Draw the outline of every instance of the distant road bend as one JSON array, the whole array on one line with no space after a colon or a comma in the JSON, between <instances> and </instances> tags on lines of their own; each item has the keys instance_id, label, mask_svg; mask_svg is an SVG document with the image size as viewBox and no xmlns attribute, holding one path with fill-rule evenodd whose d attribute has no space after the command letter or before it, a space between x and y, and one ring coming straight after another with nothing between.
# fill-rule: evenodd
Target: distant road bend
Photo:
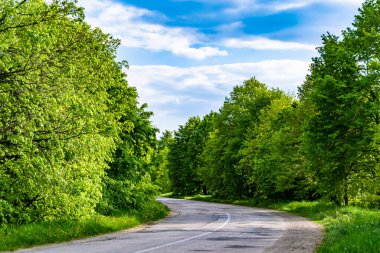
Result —
<instances>
[{"instance_id":1,"label":"distant road bend","mask_svg":"<svg viewBox=\"0 0 380 253\"><path fill-rule=\"evenodd\" d=\"M170 252L250 252L254 253L261 252L294 252L298 253L313 252L322 239L322 230L320 226L305 219L280 212L264 209L237 206L167 198L159 198L159 200L168 206L172 211L172 215L158 223L144 226L139 228L95 237L87 239L24 250L16 251L20 252L63 253L138 253L149 252L153 253Z\"/></svg>"}]
</instances>

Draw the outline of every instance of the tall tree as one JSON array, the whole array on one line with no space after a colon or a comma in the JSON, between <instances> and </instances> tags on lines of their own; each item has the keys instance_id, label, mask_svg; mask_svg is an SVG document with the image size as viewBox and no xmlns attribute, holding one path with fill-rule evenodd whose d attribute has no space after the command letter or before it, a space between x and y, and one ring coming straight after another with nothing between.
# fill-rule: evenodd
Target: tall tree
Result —
<instances>
[{"instance_id":1,"label":"tall tree","mask_svg":"<svg viewBox=\"0 0 380 253\"><path fill-rule=\"evenodd\" d=\"M201 157L206 141L208 140L209 134L212 128L212 120L215 114L212 112L205 116L202 120L198 117L191 117L184 126L180 126L179 130L174 133L174 142L169 146L170 150L168 156L168 162L169 174L172 184L173 192L176 194L185 195L189 195L202 192L206 192L201 175L200 168L204 162Z\"/></svg>"},{"instance_id":2,"label":"tall tree","mask_svg":"<svg viewBox=\"0 0 380 253\"><path fill-rule=\"evenodd\" d=\"M164 193L170 192L172 185L171 181L169 177L168 160L168 155L170 151L169 147L171 146L174 140L173 134L169 131L165 131L162 136L158 142L156 153L154 159L154 170L152 173L152 180L155 185L159 186L161 192Z\"/></svg>"},{"instance_id":3,"label":"tall tree","mask_svg":"<svg viewBox=\"0 0 380 253\"><path fill-rule=\"evenodd\" d=\"M92 29L83 20L83 10L75 6L75 1L67 0L54 0L49 4L42 0L5 0L0 3L0 223L11 222L23 222L61 218L74 218L93 214L95 208L102 196L102 184L105 170L111 162L115 149L124 141L123 136L127 133L138 135L140 131L144 132L146 123L139 124L139 116L144 123L147 119L142 109L137 108L137 94L126 82L122 69L125 63L118 63L115 59L119 41L97 29ZM140 137L131 137L136 143L130 144L146 148L145 144L139 145ZM145 156L141 151L138 155Z\"/></svg>"},{"instance_id":4,"label":"tall tree","mask_svg":"<svg viewBox=\"0 0 380 253\"><path fill-rule=\"evenodd\" d=\"M380 10L380 0L369 0L364 3L351 28L343 32L343 39L341 40L336 36L329 34L323 36L323 45L319 50L320 56L314 59L311 68L311 73L301 90L302 97L312 105L316 113L310 120L306 129L306 149L312 165L317 173L322 194L329 196L337 202L348 203L350 197L354 197L360 192L369 190L363 182L372 180L377 177L376 167L379 160L379 144L375 142L375 135L378 130L379 120L379 71L380 19L378 14Z\"/></svg>"},{"instance_id":5,"label":"tall tree","mask_svg":"<svg viewBox=\"0 0 380 253\"><path fill-rule=\"evenodd\" d=\"M210 191L215 194L225 196L247 196L251 195L248 174L243 169L236 169L241 158L239 152L243 145L247 132L251 125L259 121L261 108L262 109L270 105L271 101L283 93L278 90L268 90L266 86L253 78L246 81L240 86L235 86L229 97L225 101L223 106L220 111L216 116L214 122L214 129L206 145L203 158L205 162L202 174L205 178L205 184Z\"/></svg>"},{"instance_id":6,"label":"tall tree","mask_svg":"<svg viewBox=\"0 0 380 253\"><path fill-rule=\"evenodd\" d=\"M116 149L112 156L112 160L109 163L109 167L103 180L103 195L97 209L101 213L107 214L123 210L143 208L147 204L155 200L158 188L153 185L150 175L153 169L153 162L152 157L154 154L157 140L156 133L158 130L151 125L150 119L152 112L146 111L147 104L138 107L136 90L132 89L132 94L125 93L122 99L117 102L118 106L124 105L122 110L115 110L121 113L122 117L118 121L120 129L116 145Z\"/></svg>"},{"instance_id":7,"label":"tall tree","mask_svg":"<svg viewBox=\"0 0 380 253\"><path fill-rule=\"evenodd\" d=\"M201 187L201 180L197 173L197 156L201 147L198 146L195 136L201 121L199 117L192 117L174 133L174 141L170 147L170 151L168 157L169 176L172 182L173 192L180 195L190 195L199 192Z\"/></svg>"},{"instance_id":8,"label":"tall tree","mask_svg":"<svg viewBox=\"0 0 380 253\"><path fill-rule=\"evenodd\" d=\"M244 169L249 177L250 183L254 196L262 198L305 199L309 199L315 197L315 181L312 173L308 169L308 164L301 150L303 129L303 125L306 118L306 111L303 105L293 100L290 96L284 95L272 101L270 105L262 110L259 122L253 126L248 133L243 147L240 152L242 158L239 164L239 168Z\"/></svg>"}]
</instances>

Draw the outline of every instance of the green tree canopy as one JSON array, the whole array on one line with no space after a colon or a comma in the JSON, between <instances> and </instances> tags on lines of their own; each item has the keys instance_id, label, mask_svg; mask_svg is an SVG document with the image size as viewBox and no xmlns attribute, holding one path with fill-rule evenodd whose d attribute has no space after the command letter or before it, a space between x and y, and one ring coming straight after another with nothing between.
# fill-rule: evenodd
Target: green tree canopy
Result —
<instances>
[{"instance_id":1,"label":"green tree canopy","mask_svg":"<svg viewBox=\"0 0 380 253\"><path fill-rule=\"evenodd\" d=\"M119 41L97 29L93 29L83 21L83 10L75 6L75 1L65 0L54 0L49 4L42 0L1 0L0 5L0 223L13 222L23 222L61 218L73 218L92 214L103 193L105 169L111 168L107 175L112 174L119 158L119 151L127 147L134 151L130 154L140 162L148 159L155 132L148 121L150 114L137 106L137 92L129 87L121 68L126 65L115 60Z\"/></svg>"},{"instance_id":2,"label":"green tree canopy","mask_svg":"<svg viewBox=\"0 0 380 253\"><path fill-rule=\"evenodd\" d=\"M360 192L369 190L365 181L375 179L378 173L376 169L379 159L379 146L375 142L375 135L378 130L379 118L379 71L380 19L378 14L380 10L380 1L369 0L364 3L351 28L343 32L343 36L341 40L336 36L329 34L323 36L323 47L319 48L320 56L314 59L311 68L311 73L301 91L302 96L313 106L315 113L310 119L306 131L306 147L310 161L318 175L320 188L322 193L329 196L338 202L348 203L349 198L353 198Z\"/></svg>"},{"instance_id":3,"label":"green tree canopy","mask_svg":"<svg viewBox=\"0 0 380 253\"><path fill-rule=\"evenodd\" d=\"M253 78L246 81L240 86L235 86L229 97L225 101L223 106L214 119L214 128L209 140L207 141L203 156L204 164L203 174L205 178L205 183L207 187L212 193L224 196L246 196L251 194L249 182L249 174L241 169L236 169L241 158L239 152L243 145L248 129L260 120L260 111L264 108L270 105L271 101L282 95L282 92L278 90L268 90L266 86Z\"/></svg>"},{"instance_id":4,"label":"green tree canopy","mask_svg":"<svg viewBox=\"0 0 380 253\"><path fill-rule=\"evenodd\" d=\"M153 158L154 164L154 169L152 173L152 181L161 189L159 189L162 193L166 193L171 191L172 187L171 181L169 177L168 160L168 155L170 151L170 147L173 143L174 140L173 133L169 131L165 131L162 136L158 142L157 149L154 159Z\"/></svg>"},{"instance_id":5,"label":"green tree canopy","mask_svg":"<svg viewBox=\"0 0 380 253\"><path fill-rule=\"evenodd\" d=\"M180 126L179 130L174 133L174 140L169 147L170 149L168 156L168 162L169 176L171 180L173 192L180 195L189 195L207 191L204 187L203 180L201 176L200 168L203 162L201 158L202 153L212 127L212 120L215 114L216 113L211 113L202 119L198 117L191 117L184 126Z\"/></svg>"}]
</instances>

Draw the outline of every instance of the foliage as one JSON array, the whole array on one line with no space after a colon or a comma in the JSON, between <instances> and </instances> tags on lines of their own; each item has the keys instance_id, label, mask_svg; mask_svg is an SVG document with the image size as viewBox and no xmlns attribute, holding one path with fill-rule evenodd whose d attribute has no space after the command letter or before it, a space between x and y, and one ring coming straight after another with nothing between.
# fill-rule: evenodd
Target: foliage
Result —
<instances>
[{"instance_id":1,"label":"foliage","mask_svg":"<svg viewBox=\"0 0 380 253\"><path fill-rule=\"evenodd\" d=\"M204 190L203 185L203 181L201 178L199 170L202 162L201 163L200 155L203 151L203 147L208 138L209 132L211 128L211 124L214 113L205 116L202 120L198 117L191 117L184 126L180 126L179 130L174 133L174 140L169 146L168 163L169 177L172 183L172 189L175 194L182 195L186 195L198 193Z\"/></svg>"},{"instance_id":2,"label":"foliage","mask_svg":"<svg viewBox=\"0 0 380 253\"><path fill-rule=\"evenodd\" d=\"M240 152L242 158L238 168L251 168L246 172L250 177L250 183L254 188L254 195L258 197L280 198L289 199L308 199L312 198L315 192L315 181L313 178L313 173L308 170L308 164L301 151L302 139L302 126L305 118L304 109L301 104L296 102L289 96L284 95L272 101L270 106L262 110L259 122L248 133L243 147Z\"/></svg>"},{"instance_id":3,"label":"foliage","mask_svg":"<svg viewBox=\"0 0 380 253\"><path fill-rule=\"evenodd\" d=\"M240 151L250 127L259 122L261 110L269 106L272 100L280 96L282 92L278 90L268 90L266 86L255 79L246 80L242 86L235 86L229 97L225 101L223 106L220 110L220 113L215 116L213 128L211 135L204 148L203 157L204 162L202 172L207 187L210 192L222 196L247 196L252 195L252 190L249 177L249 173L250 168L246 167L237 168L241 155Z\"/></svg>"},{"instance_id":4,"label":"foliage","mask_svg":"<svg viewBox=\"0 0 380 253\"><path fill-rule=\"evenodd\" d=\"M0 161L1 171L0 180L2 184L0 198L13 206L11 222L21 220L28 221L32 219L48 219L67 215L72 216L91 214L94 206L101 195L100 181L113 144L107 133L109 116L104 114L104 109L107 105L107 88L113 85L97 77L96 73L110 79L115 71L110 51L116 42L97 30L91 31L88 26L79 20L67 19L67 15L80 16L82 12L66 2L55 2L49 6L42 1L12 2L2 8L4 14L0 25L1 47L1 84L0 101L1 107L0 140L1 150ZM95 55L99 62L92 62ZM102 68L108 72L101 72Z\"/></svg>"},{"instance_id":5,"label":"foliage","mask_svg":"<svg viewBox=\"0 0 380 253\"><path fill-rule=\"evenodd\" d=\"M159 141L158 140L157 151L153 160L154 164L154 169L152 173L152 182L159 187L160 193L166 193L170 191L172 187L171 182L169 177L168 160L168 155L170 150L169 147L173 142L174 140L172 132L168 131L165 131Z\"/></svg>"},{"instance_id":6,"label":"foliage","mask_svg":"<svg viewBox=\"0 0 380 253\"><path fill-rule=\"evenodd\" d=\"M137 207L142 203L152 199L155 191L149 179L150 165L150 157L155 144L155 130L151 125L149 119L152 113L144 111L146 106L138 107L136 90L129 86L122 71L127 63L115 61L119 41L97 29L93 29L83 21L83 10L75 6L75 1L67 0L54 0L49 4L42 0L29 1L4 0L0 6L0 224L22 223L58 219L73 219L93 215L100 199L115 208Z\"/></svg>"},{"instance_id":7,"label":"foliage","mask_svg":"<svg viewBox=\"0 0 380 253\"><path fill-rule=\"evenodd\" d=\"M156 129L151 125L149 119L153 113L145 111L146 105L144 104L141 108L136 107L137 101L132 104L135 108L129 108L128 105L120 111L125 112L119 120L119 123L123 130L119 135L120 139L117 145L116 151L113 155L113 160L109 164L109 168L106 172L103 182L103 197L98 206L97 210L102 213L107 214L120 210L125 210L133 208L139 209L147 203L153 202L157 193L157 189L153 185L150 177L152 162L152 157L154 154L156 143ZM129 100L120 100L124 102Z\"/></svg>"},{"instance_id":8,"label":"foliage","mask_svg":"<svg viewBox=\"0 0 380 253\"><path fill-rule=\"evenodd\" d=\"M342 41L336 36L329 34L323 36L323 47L319 48L320 56L314 59L311 68L311 74L307 77L306 85L302 90L304 99L313 106L315 112L308 122L305 133L305 149L312 166L317 174L319 186L322 194L328 196L338 203L342 202L346 204L360 194L372 191L366 182L370 182L378 178L379 144L374 137L378 130L380 109L379 90L379 37L380 19L373 16L380 11L380 1L367 1L363 6L353 24L355 28L344 31Z\"/></svg>"}]
</instances>

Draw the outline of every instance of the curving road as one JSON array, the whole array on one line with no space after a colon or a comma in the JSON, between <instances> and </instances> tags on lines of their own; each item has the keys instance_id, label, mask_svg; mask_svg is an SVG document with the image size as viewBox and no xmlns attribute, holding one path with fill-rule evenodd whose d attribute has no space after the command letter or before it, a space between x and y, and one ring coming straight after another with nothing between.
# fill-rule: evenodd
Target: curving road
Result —
<instances>
[{"instance_id":1,"label":"curving road","mask_svg":"<svg viewBox=\"0 0 380 253\"><path fill-rule=\"evenodd\" d=\"M59 244L18 251L16 252L67 253L77 252L84 253L137 253L150 252L154 253L169 252L280 252L313 252L323 236L321 227L305 219L284 213L271 210L202 202L164 198L158 199L172 210L172 215L158 223L144 226L139 228L101 236Z\"/></svg>"}]
</instances>

